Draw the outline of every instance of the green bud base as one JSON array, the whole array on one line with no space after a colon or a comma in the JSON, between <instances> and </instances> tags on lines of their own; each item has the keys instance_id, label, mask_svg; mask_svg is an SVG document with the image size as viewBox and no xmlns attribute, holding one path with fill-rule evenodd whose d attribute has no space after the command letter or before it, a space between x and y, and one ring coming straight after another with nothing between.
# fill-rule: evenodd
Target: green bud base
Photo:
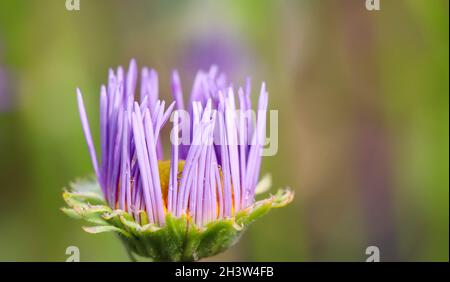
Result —
<instances>
[{"instance_id":1,"label":"green bud base","mask_svg":"<svg viewBox=\"0 0 450 282\"><path fill-rule=\"evenodd\" d=\"M185 215L176 217L169 213L166 214L166 224L162 227L155 224L138 224L129 213L119 209L113 210L108 206L101 193L97 183L93 180L81 180L71 184L69 190L64 191L63 197L67 205L61 210L71 217L84 220L93 225L83 228L86 232L91 233L113 232L117 233L125 245L132 260L136 260L136 256L148 258L153 261L193 261L212 256L224 251L236 243L242 234L253 221L269 212L273 208L283 207L293 200L293 192L289 190L279 190L276 194L255 203L251 206L236 213L234 217L214 221L202 226L197 226ZM141 210L141 214L145 219L146 213Z\"/></svg>"}]
</instances>

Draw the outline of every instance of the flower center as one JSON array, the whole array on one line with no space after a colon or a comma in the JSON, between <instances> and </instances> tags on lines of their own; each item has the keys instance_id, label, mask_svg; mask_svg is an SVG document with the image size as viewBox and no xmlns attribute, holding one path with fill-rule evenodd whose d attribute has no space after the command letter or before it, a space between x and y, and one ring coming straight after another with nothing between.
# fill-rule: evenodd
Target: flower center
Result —
<instances>
[{"instance_id":1,"label":"flower center","mask_svg":"<svg viewBox=\"0 0 450 282\"><path fill-rule=\"evenodd\" d=\"M171 160L164 160L162 161L158 161L158 166L160 178L160 183L163 200L165 210L167 210L168 204L168 194L170 179L170 174ZM178 160L177 185L177 191L179 191L179 187L183 169L185 164L185 160ZM234 213L234 192L232 187L231 192L231 205L232 213ZM222 169L219 165L219 170L221 185L222 188L224 184ZM219 209L218 205L220 204L216 194L217 209ZM222 192L223 194L223 187ZM189 213L189 208L188 211Z\"/></svg>"},{"instance_id":2,"label":"flower center","mask_svg":"<svg viewBox=\"0 0 450 282\"><path fill-rule=\"evenodd\" d=\"M162 195L163 197L164 205L167 209L168 201L167 203L168 195L168 191L170 179L170 173L171 161L169 160L165 160L163 161L158 161L158 166L160 178L160 182ZM177 189L178 189L180 182L181 177L183 168L184 168L185 162L184 160L179 160L178 163L177 181L178 185Z\"/></svg>"}]
</instances>

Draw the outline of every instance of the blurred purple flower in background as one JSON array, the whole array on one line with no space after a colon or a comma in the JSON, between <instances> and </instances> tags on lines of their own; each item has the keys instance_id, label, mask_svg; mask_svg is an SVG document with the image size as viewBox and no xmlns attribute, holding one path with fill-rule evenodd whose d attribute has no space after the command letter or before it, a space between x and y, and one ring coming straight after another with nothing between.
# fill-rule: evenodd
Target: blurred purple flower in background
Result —
<instances>
[{"instance_id":1,"label":"blurred purple flower in background","mask_svg":"<svg viewBox=\"0 0 450 282\"><path fill-rule=\"evenodd\" d=\"M0 65L0 112L7 112L11 110L13 106L14 102L10 81L10 74L7 70L7 69Z\"/></svg>"},{"instance_id":2,"label":"blurred purple flower in background","mask_svg":"<svg viewBox=\"0 0 450 282\"><path fill-rule=\"evenodd\" d=\"M13 84L13 79L11 71L2 63L2 54L3 52L2 47L2 43L0 40L0 112L8 112L12 110L15 103L14 94Z\"/></svg>"},{"instance_id":3,"label":"blurred purple flower in background","mask_svg":"<svg viewBox=\"0 0 450 282\"><path fill-rule=\"evenodd\" d=\"M223 71L231 75L239 72L243 68L251 64L252 59L245 45L245 40L226 34L226 31L219 34L217 33L212 34L206 33L195 34L185 42L182 54L181 60L184 64L185 68L194 73L199 69L205 69L214 64L219 65Z\"/></svg>"}]
</instances>

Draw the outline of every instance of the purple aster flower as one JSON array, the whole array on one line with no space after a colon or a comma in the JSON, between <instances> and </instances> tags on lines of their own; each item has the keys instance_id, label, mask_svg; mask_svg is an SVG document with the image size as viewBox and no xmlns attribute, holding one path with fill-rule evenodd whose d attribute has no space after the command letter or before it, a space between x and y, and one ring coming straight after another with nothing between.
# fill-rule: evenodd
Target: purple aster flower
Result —
<instances>
[{"instance_id":1,"label":"purple aster flower","mask_svg":"<svg viewBox=\"0 0 450 282\"><path fill-rule=\"evenodd\" d=\"M78 106L82 125L96 177L106 203L96 210L90 201L98 202L98 197L93 200L91 195L82 191L66 194L66 200L72 209L65 212L83 217L93 223L104 223L97 227L85 229L91 232L116 231L124 237L131 252L158 260L194 260L217 253L235 242L235 238L255 215L261 214L272 207L283 206L292 200L292 193L284 191L262 202L255 203L255 195L260 172L262 150L265 138L268 97L264 82L261 87L256 111L252 110L250 81L236 91L214 65L209 71L199 71L195 77L187 109L184 102L178 73L174 71L172 75L172 87L174 102L166 106L165 102L158 99L158 76L155 71L144 67L140 74L140 89L137 92L138 71L136 62L132 59L126 72L121 66L115 71L110 69L108 84L101 87L100 96L100 130L101 158L99 163L81 93L77 88ZM205 228L211 228L222 222L233 223L225 231L215 235L215 244L202 247L200 242L186 257L186 243L190 237L183 237L177 251L165 253L160 250L151 252L142 250L131 238L142 235L146 231L181 229L180 234L185 234L187 230L196 231L192 238L205 238ZM164 159L160 133L170 118L173 123L171 137L171 155L169 159ZM81 196L84 204L81 208L69 200ZM118 217L119 224L110 219ZM139 92L139 98L134 93Z\"/></svg>"}]
</instances>

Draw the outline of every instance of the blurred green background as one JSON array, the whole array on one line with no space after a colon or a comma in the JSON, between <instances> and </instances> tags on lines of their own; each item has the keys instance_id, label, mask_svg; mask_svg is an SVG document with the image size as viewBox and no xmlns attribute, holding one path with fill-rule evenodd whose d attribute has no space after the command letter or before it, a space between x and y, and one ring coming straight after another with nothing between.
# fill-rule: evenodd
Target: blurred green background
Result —
<instances>
[{"instance_id":1,"label":"blurred green background","mask_svg":"<svg viewBox=\"0 0 450 282\"><path fill-rule=\"evenodd\" d=\"M449 2L445 0L381 1L381 11L366 11L364 0L256 1L139 1L81 0L81 11L66 11L64 0L38 1L0 1L0 261L65 261L65 249L70 245L79 246L82 261L111 261L128 260L124 249L113 234L91 235L82 231L80 222L68 218L59 209L63 204L60 191L69 181L93 173L78 117L75 92L77 85L82 89L95 141L99 141L98 97L100 85L106 82L108 68L124 65L133 57L142 65L153 67L159 72L161 96L170 99L170 71L176 68L180 71L184 92L190 91L195 69L217 63L238 83L243 83L246 74L252 76L255 90L262 80L266 80L270 97L270 109L279 109L279 148L277 156L263 159L262 173L272 172L275 187L290 186L297 192L294 203L283 209L277 210L255 224L235 247L212 259L235 261L319 261L366 260L365 247L372 245L380 247L381 260L449 260L449 240Z\"/></svg>"}]
</instances>

